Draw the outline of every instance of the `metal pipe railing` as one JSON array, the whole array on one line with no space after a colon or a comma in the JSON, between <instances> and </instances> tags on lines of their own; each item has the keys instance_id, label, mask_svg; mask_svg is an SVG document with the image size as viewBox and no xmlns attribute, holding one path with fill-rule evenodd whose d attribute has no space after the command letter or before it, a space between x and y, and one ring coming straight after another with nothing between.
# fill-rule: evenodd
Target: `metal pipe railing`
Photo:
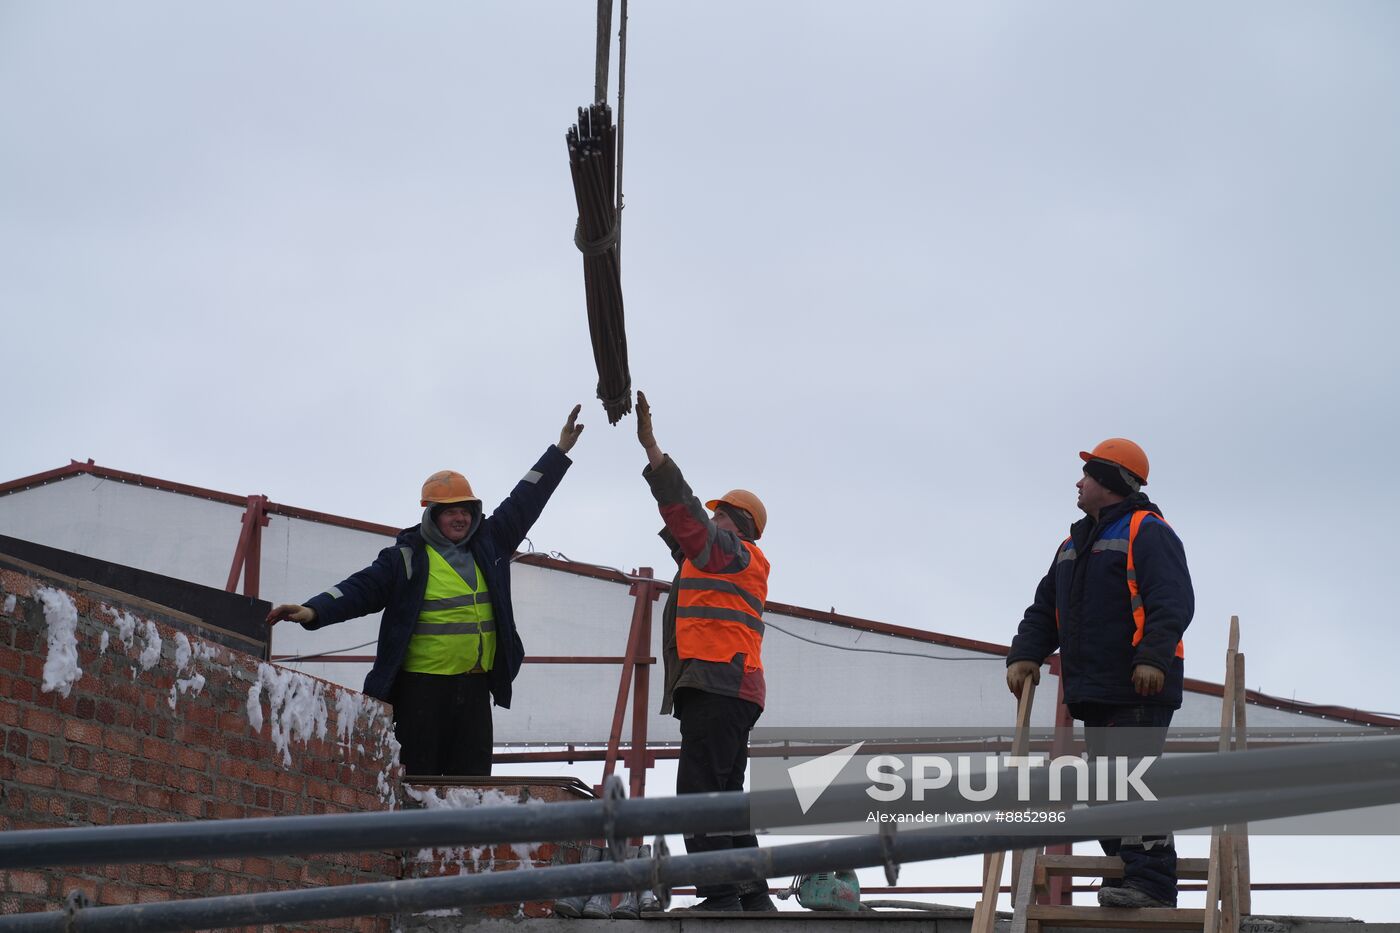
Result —
<instances>
[{"instance_id":1,"label":"metal pipe railing","mask_svg":"<svg viewBox=\"0 0 1400 933\"><path fill-rule=\"evenodd\" d=\"M1400 780L1387 780L1355 784L1240 792L1107 805L1070 812L1061 832L1051 834L959 836L947 827L770 847L518 871L93 908L0 917L0 933L88 933L140 929L143 933L306 921L390 913L414 912L544 899L597 892L665 888L678 884L716 884L884 865L891 884L901 863L1005 850L1009 842L1018 848L1099 838L1126 821L1146 822L1172 830L1400 803Z\"/></svg>"},{"instance_id":2,"label":"metal pipe railing","mask_svg":"<svg viewBox=\"0 0 1400 933\"><path fill-rule=\"evenodd\" d=\"M610 782L611 792L601 800L557 803L544 807L503 807L278 817L154 824L11 831L0 834L0 869L330 852L370 851L397 848L452 847L545 840L622 839L659 833L684 835L737 832L775 828L765 815L778 802L791 814L790 791L735 792L621 800L621 782ZM1160 760L1150 769L1151 788L1159 798L1276 788L1330 785L1364 776L1369 780L1400 780L1400 737L1322 747L1274 749ZM1017 798L1014 775L998 781L998 795L981 803L969 803L953 786L929 792L922 806L929 811L965 812L1034 807L1059 810L1063 804L1047 802L1048 776L1041 768L1031 773L1029 801ZM868 810L864 785L838 784L827 790L822 799ZM785 827L799 817L784 818Z\"/></svg>"}]
</instances>

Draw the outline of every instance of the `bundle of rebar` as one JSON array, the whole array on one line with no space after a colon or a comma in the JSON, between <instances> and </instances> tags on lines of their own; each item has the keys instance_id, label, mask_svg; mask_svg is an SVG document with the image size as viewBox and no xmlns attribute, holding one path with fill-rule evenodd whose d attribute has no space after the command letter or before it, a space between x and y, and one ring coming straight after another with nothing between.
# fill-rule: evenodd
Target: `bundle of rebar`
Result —
<instances>
[{"instance_id":1,"label":"bundle of rebar","mask_svg":"<svg viewBox=\"0 0 1400 933\"><path fill-rule=\"evenodd\" d=\"M565 134L578 211L574 242L582 253L589 328L598 378L597 397L602 401L610 423L616 424L632 407L618 247L621 214L616 199L616 133L609 105L599 102L578 110L578 122Z\"/></svg>"}]
</instances>

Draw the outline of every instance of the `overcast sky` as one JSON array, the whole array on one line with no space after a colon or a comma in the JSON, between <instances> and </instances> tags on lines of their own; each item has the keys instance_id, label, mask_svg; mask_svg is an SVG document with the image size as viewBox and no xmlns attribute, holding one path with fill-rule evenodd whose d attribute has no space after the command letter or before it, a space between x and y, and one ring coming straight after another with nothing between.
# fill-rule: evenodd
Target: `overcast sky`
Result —
<instances>
[{"instance_id":1,"label":"overcast sky","mask_svg":"<svg viewBox=\"0 0 1400 933\"><path fill-rule=\"evenodd\" d=\"M653 402L658 438L702 496L745 485L768 503L772 599L1005 644L1072 520L1080 451L1113 434L1138 440L1153 462L1149 492L1184 539L1199 607L1186 639L1188 675L1220 681L1228 616L1241 616L1249 686L1288 698L1400 713L1393 667L1397 427L1396 307L1400 305L1400 8L1393 3L637 3L630 19L622 256L633 378ZM485 500L500 499L556 435L571 404L586 403L574 467L531 536L535 549L622 568L666 565L630 419L610 429L595 394L564 131L593 93L594 3L57 3L0 1L0 281L7 416L0 481L91 457L104 466L394 525L415 523L420 482L442 467L464 471Z\"/></svg>"}]
</instances>

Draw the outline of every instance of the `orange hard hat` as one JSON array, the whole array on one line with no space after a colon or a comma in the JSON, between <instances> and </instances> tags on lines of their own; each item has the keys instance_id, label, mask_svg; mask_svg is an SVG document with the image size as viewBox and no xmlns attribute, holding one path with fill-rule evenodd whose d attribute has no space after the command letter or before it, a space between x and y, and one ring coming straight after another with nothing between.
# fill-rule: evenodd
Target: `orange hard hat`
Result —
<instances>
[{"instance_id":1,"label":"orange hard hat","mask_svg":"<svg viewBox=\"0 0 1400 933\"><path fill-rule=\"evenodd\" d=\"M1124 438L1110 438L1101 442L1090 452L1081 451L1079 455L1083 461L1098 460L1106 461L1121 467L1137 478L1142 484L1146 484L1148 479L1149 463L1147 456L1139 445L1132 441Z\"/></svg>"},{"instance_id":2,"label":"orange hard hat","mask_svg":"<svg viewBox=\"0 0 1400 933\"><path fill-rule=\"evenodd\" d=\"M725 503L746 512L753 518L755 526L755 539L760 538L766 525L766 508L758 497L751 492L743 489L733 489L717 499L711 500L706 503L706 508L713 510L721 503Z\"/></svg>"},{"instance_id":3,"label":"orange hard hat","mask_svg":"<svg viewBox=\"0 0 1400 933\"><path fill-rule=\"evenodd\" d=\"M421 494L421 505L455 503L469 501L479 501L473 492L467 479L459 472L444 470L432 474L423 484Z\"/></svg>"}]
</instances>

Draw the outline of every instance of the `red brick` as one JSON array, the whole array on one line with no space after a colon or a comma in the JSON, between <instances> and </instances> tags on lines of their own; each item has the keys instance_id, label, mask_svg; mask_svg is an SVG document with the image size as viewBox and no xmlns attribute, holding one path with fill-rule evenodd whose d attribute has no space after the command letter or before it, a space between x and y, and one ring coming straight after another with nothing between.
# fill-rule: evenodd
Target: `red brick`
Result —
<instances>
[{"instance_id":1,"label":"red brick","mask_svg":"<svg viewBox=\"0 0 1400 933\"><path fill-rule=\"evenodd\" d=\"M12 892L36 895L47 895L50 891L50 880L44 873L18 870L10 870L4 873L4 879L5 889Z\"/></svg>"},{"instance_id":2,"label":"red brick","mask_svg":"<svg viewBox=\"0 0 1400 933\"><path fill-rule=\"evenodd\" d=\"M145 759L166 763L172 760L175 752L170 744L151 737L142 738L140 745L141 754Z\"/></svg>"},{"instance_id":3,"label":"red brick","mask_svg":"<svg viewBox=\"0 0 1400 933\"><path fill-rule=\"evenodd\" d=\"M134 802L136 798L136 787L128 781L109 779L99 779L100 796L109 800L125 802Z\"/></svg>"},{"instance_id":4,"label":"red brick","mask_svg":"<svg viewBox=\"0 0 1400 933\"><path fill-rule=\"evenodd\" d=\"M102 885L100 889L98 903L102 905L129 905L137 902L137 893L131 886L117 883L109 882Z\"/></svg>"},{"instance_id":5,"label":"red brick","mask_svg":"<svg viewBox=\"0 0 1400 933\"><path fill-rule=\"evenodd\" d=\"M16 730L8 733L4 744L5 752L16 757L27 757L29 746L29 739L27 734Z\"/></svg>"},{"instance_id":6,"label":"red brick","mask_svg":"<svg viewBox=\"0 0 1400 933\"><path fill-rule=\"evenodd\" d=\"M23 676L34 681L43 681L44 658L32 653L25 653L20 660L20 665L18 669Z\"/></svg>"},{"instance_id":7,"label":"red brick","mask_svg":"<svg viewBox=\"0 0 1400 933\"><path fill-rule=\"evenodd\" d=\"M201 796L210 794L213 790L213 781L205 775L186 771L180 773L180 788L187 793Z\"/></svg>"},{"instance_id":8,"label":"red brick","mask_svg":"<svg viewBox=\"0 0 1400 933\"><path fill-rule=\"evenodd\" d=\"M104 773L115 778L127 778L131 777L132 759L124 755L109 755L104 752L93 757L93 764L95 769L99 769Z\"/></svg>"},{"instance_id":9,"label":"red brick","mask_svg":"<svg viewBox=\"0 0 1400 933\"><path fill-rule=\"evenodd\" d=\"M60 785L65 791L96 797L100 795L100 778L96 774L76 772L66 769L59 775Z\"/></svg>"},{"instance_id":10,"label":"red brick","mask_svg":"<svg viewBox=\"0 0 1400 933\"><path fill-rule=\"evenodd\" d=\"M167 812L172 809L174 801L174 795L168 790L152 787L142 787L137 790L137 801L142 805L151 809L163 812Z\"/></svg>"},{"instance_id":11,"label":"red brick","mask_svg":"<svg viewBox=\"0 0 1400 933\"><path fill-rule=\"evenodd\" d=\"M29 743L29 757L35 761L44 762L49 762L51 759L51 745L49 739L36 739ZM60 764L63 762L55 762L55 764Z\"/></svg>"},{"instance_id":12,"label":"red brick","mask_svg":"<svg viewBox=\"0 0 1400 933\"><path fill-rule=\"evenodd\" d=\"M87 721L69 719L64 726L63 734L68 741L101 747L103 740L103 730L100 725Z\"/></svg>"},{"instance_id":13,"label":"red brick","mask_svg":"<svg viewBox=\"0 0 1400 933\"><path fill-rule=\"evenodd\" d=\"M206 802L197 796L185 794L178 797L178 809L184 815L196 819L206 818Z\"/></svg>"},{"instance_id":14,"label":"red brick","mask_svg":"<svg viewBox=\"0 0 1400 933\"><path fill-rule=\"evenodd\" d=\"M130 733L114 731L106 731L103 737L103 744L106 748L129 755L137 755L140 751L140 742L137 736Z\"/></svg>"},{"instance_id":15,"label":"red brick","mask_svg":"<svg viewBox=\"0 0 1400 933\"><path fill-rule=\"evenodd\" d=\"M209 756L205 753L192 748L185 747L177 750L176 762L180 767L200 771L208 769Z\"/></svg>"},{"instance_id":16,"label":"red brick","mask_svg":"<svg viewBox=\"0 0 1400 933\"><path fill-rule=\"evenodd\" d=\"M85 696L79 696L76 703L75 714L78 718L89 720L95 718L96 708L95 702L91 697Z\"/></svg>"},{"instance_id":17,"label":"red brick","mask_svg":"<svg viewBox=\"0 0 1400 933\"><path fill-rule=\"evenodd\" d=\"M57 771L53 767L46 765L21 763L17 766L15 778L16 783L45 787L53 787L57 779Z\"/></svg>"},{"instance_id":18,"label":"red brick","mask_svg":"<svg viewBox=\"0 0 1400 933\"><path fill-rule=\"evenodd\" d=\"M67 764L72 768L79 770L87 770L92 766L93 754L90 749L80 746L75 746L67 749Z\"/></svg>"},{"instance_id":19,"label":"red brick","mask_svg":"<svg viewBox=\"0 0 1400 933\"><path fill-rule=\"evenodd\" d=\"M24 726L28 731L50 736L59 736L63 730L63 720L54 713L41 709L29 708L24 711L23 718Z\"/></svg>"},{"instance_id":20,"label":"red brick","mask_svg":"<svg viewBox=\"0 0 1400 933\"><path fill-rule=\"evenodd\" d=\"M15 679L12 684L9 693L10 698L15 702L30 705L40 702L42 697L36 685L32 680L22 679ZM51 706L51 701L45 704Z\"/></svg>"},{"instance_id":21,"label":"red brick","mask_svg":"<svg viewBox=\"0 0 1400 933\"><path fill-rule=\"evenodd\" d=\"M70 875L63 878L61 885L61 890L64 896L75 890L81 890L90 902L96 901L98 893L98 883L94 879Z\"/></svg>"}]
</instances>

